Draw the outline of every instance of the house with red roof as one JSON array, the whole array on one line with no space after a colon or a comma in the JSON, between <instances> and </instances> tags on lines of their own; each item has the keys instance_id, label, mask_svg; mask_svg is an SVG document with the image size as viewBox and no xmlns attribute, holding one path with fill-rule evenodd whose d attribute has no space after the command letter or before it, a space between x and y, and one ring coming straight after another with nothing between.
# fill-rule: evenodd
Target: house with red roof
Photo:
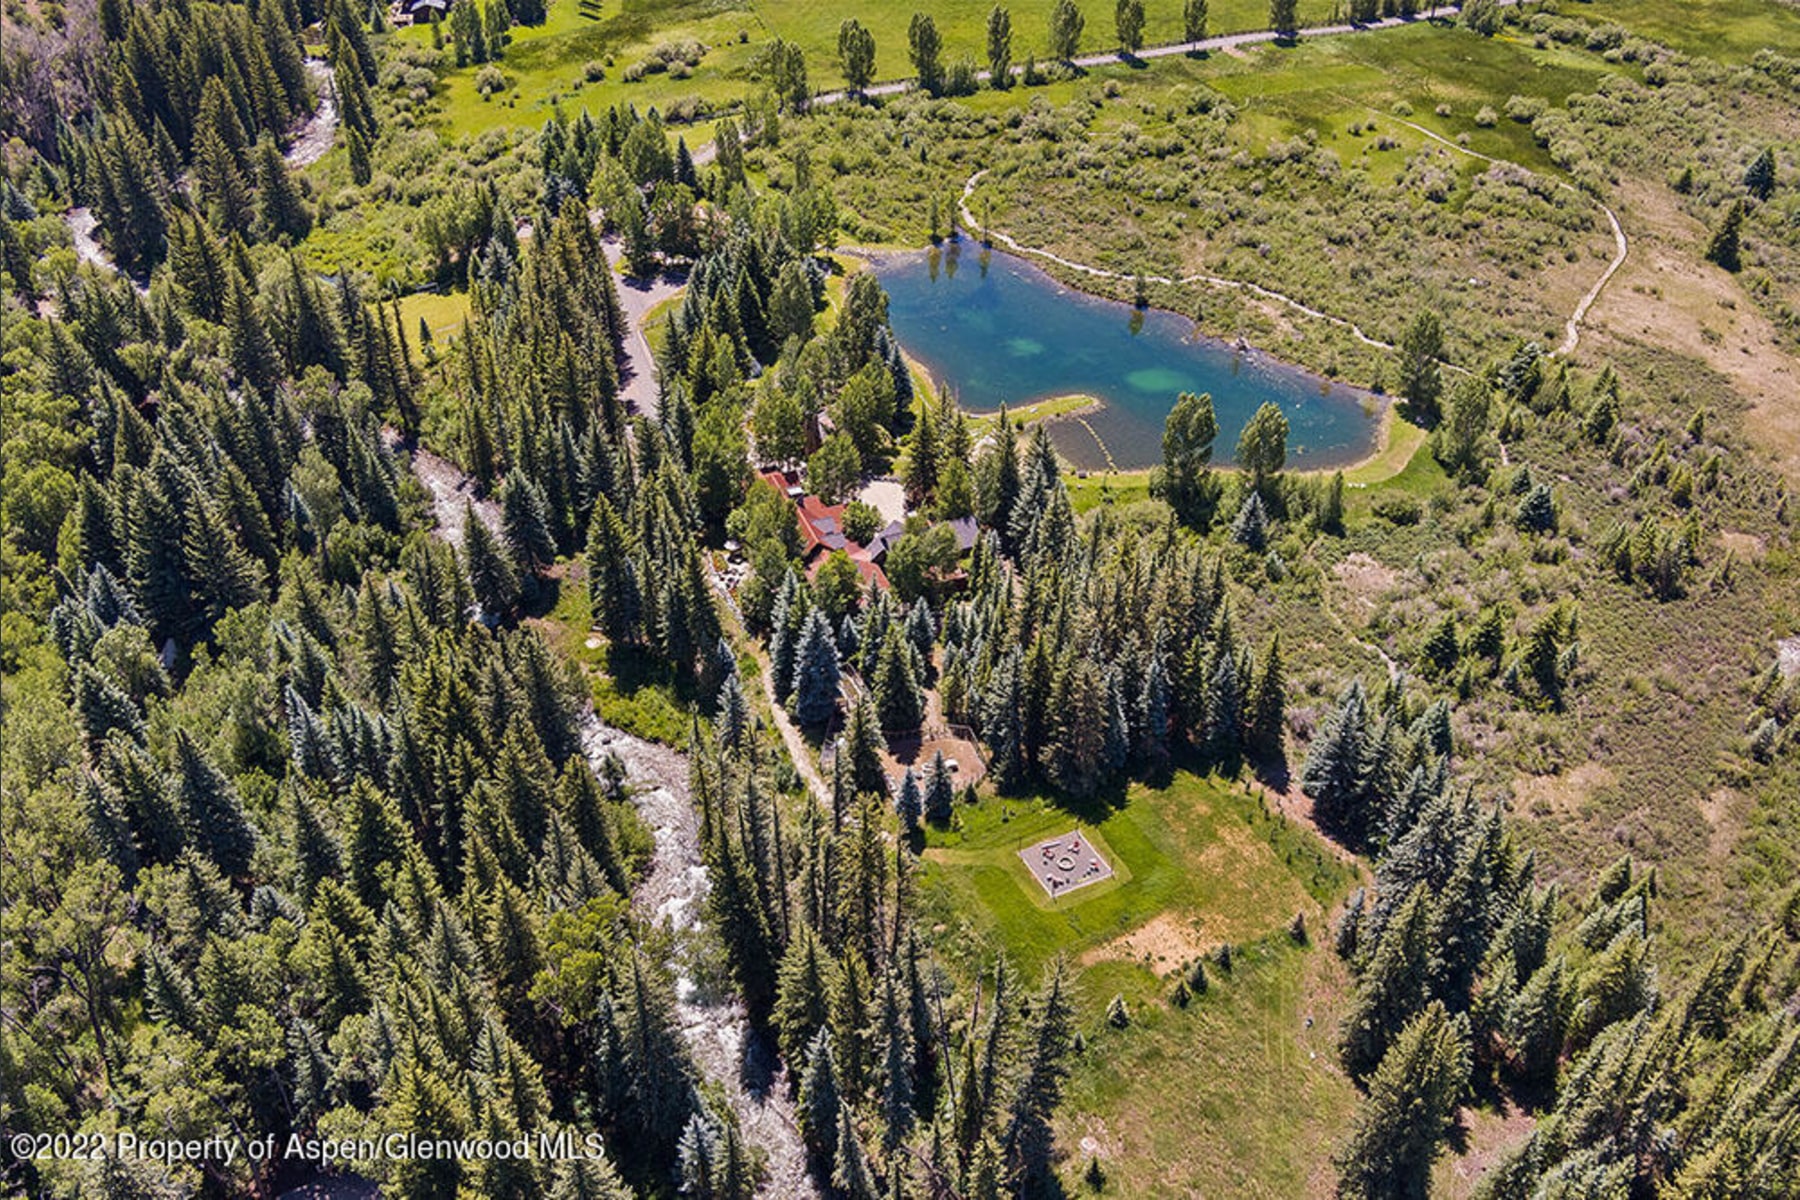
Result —
<instances>
[{"instance_id":1,"label":"house with red roof","mask_svg":"<svg viewBox=\"0 0 1800 1200\"><path fill-rule=\"evenodd\" d=\"M796 520L802 543L802 556L809 580L814 578L829 555L841 549L854 563L865 586L872 582L884 590L889 586L886 576L867 548L850 539L843 529L843 517L846 506L829 504L817 496L806 492L795 471L764 471L759 478L785 495L795 504Z\"/></svg>"}]
</instances>

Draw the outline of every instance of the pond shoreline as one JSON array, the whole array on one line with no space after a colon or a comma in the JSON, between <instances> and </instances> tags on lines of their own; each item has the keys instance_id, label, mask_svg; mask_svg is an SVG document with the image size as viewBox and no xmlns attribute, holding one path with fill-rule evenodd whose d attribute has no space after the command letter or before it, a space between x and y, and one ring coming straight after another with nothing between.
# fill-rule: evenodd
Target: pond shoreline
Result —
<instances>
[{"instance_id":1,"label":"pond shoreline","mask_svg":"<svg viewBox=\"0 0 1800 1200\"><path fill-rule=\"evenodd\" d=\"M850 270L878 270L909 258L972 247L980 254L998 254L1044 275L1062 290L1080 299L1178 319L1189 327L1183 341L1232 354L1245 363L1296 375L1340 394L1340 399L1354 398L1374 426L1361 452L1343 461L1296 467L1292 473L1327 477L1340 471L1374 477L1363 482L1378 481L1399 473L1407 462L1383 463L1395 449L1396 424L1412 431L1397 415L1393 398L1331 377L1313 368L1247 344L1242 338L1233 340L1208 332L1184 312L1152 306L1141 308L1048 271L1024 256L962 236L953 236L936 245L912 249L887 245L840 247L833 251L838 260L856 264ZM1103 397L1081 389L1037 395L1024 404L1008 404L1006 409L1017 425L1080 423L1093 438L1107 465L1080 462L1062 453L1070 468L1085 476L1112 477L1128 482L1145 480L1155 468L1154 463L1128 467L1117 467L1105 437L1088 421L1114 407ZM902 344L901 353L911 371L938 394L951 386L934 367ZM1000 408L963 404L959 396L960 411L978 423L990 427ZM1418 440L1408 434L1404 448L1406 461L1418 448ZM1223 462L1214 469L1235 473L1236 466ZM1145 419L1125 406L1120 413ZM1143 461L1143 446L1133 456Z\"/></svg>"}]
</instances>

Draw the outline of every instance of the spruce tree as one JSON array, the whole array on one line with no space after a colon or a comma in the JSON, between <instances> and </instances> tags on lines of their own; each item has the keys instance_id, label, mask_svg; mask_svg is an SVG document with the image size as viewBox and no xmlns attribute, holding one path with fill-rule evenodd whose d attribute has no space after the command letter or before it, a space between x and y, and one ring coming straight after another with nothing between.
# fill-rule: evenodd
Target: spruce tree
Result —
<instances>
[{"instance_id":1,"label":"spruce tree","mask_svg":"<svg viewBox=\"0 0 1800 1200\"><path fill-rule=\"evenodd\" d=\"M177 730L174 742L174 794L191 842L202 848L225 876L236 877L247 874L258 836L250 824L237 791L185 730Z\"/></svg>"},{"instance_id":2,"label":"spruce tree","mask_svg":"<svg viewBox=\"0 0 1800 1200\"><path fill-rule=\"evenodd\" d=\"M820 1027L808 1043L803 1074L801 1078L796 1116L804 1140L817 1161L835 1163L843 1104L840 1099L829 1035L825 1028Z\"/></svg>"},{"instance_id":3,"label":"spruce tree","mask_svg":"<svg viewBox=\"0 0 1800 1200\"><path fill-rule=\"evenodd\" d=\"M840 671L837 651L828 620L821 609L814 608L808 615L800 637L794 670L795 686L794 712L801 725L807 727L822 726L835 714L840 686Z\"/></svg>"},{"instance_id":4,"label":"spruce tree","mask_svg":"<svg viewBox=\"0 0 1800 1200\"><path fill-rule=\"evenodd\" d=\"M1246 744L1251 753L1264 760L1275 761L1283 758L1286 693L1286 684L1279 632L1272 635L1263 659L1263 666L1251 691L1245 731Z\"/></svg>"},{"instance_id":5,"label":"spruce tree","mask_svg":"<svg viewBox=\"0 0 1800 1200\"><path fill-rule=\"evenodd\" d=\"M520 582L517 570L504 546L473 509L472 503L465 502L464 523L464 564L471 590L483 616L491 622L503 621L517 608L520 598Z\"/></svg>"},{"instance_id":6,"label":"spruce tree","mask_svg":"<svg viewBox=\"0 0 1800 1200\"><path fill-rule=\"evenodd\" d=\"M882 731L909 731L917 729L924 718L924 698L913 670L913 653L904 638L889 635L884 641L871 685Z\"/></svg>"},{"instance_id":7,"label":"spruce tree","mask_svg":"<svg viewBox=\"0 0 1800 1200\"><path fill-rule=\"evenodd\" d=\"M935 752L927 771L923 799L925 816L934 824L941 828L948 827L953 817L955 788L954 778L941 750Z\"/></svg>"},{"instance_id":8,"label":"spruce tree","mask_svg":"<svg viewBox=\"0 0 1800 1200\"><path fill-rule=\"evenodd\" d=\"M1360 1108L1349 1143L1339 1159L1340 1193L1349 1200L1391 1200L1398 1197L1424 1197L1429 1194L1431 1170L1470 1082L1472 1059L1467 1023L1435 1003L1406 1026L1370 1080L1368 1098Z\"/></svg>"},{"instance_id":9,"label":"spruce tree","mask_svg":"<svg viewBox=\"0 0 1800 1200\"><path fill-rule=\"evenodd\" d=\"M916 775L910 767L905 771L896 800L896 808L903 834L912 834L918 830L924 808L921 790Z\"/></svg>"}]
</instances>

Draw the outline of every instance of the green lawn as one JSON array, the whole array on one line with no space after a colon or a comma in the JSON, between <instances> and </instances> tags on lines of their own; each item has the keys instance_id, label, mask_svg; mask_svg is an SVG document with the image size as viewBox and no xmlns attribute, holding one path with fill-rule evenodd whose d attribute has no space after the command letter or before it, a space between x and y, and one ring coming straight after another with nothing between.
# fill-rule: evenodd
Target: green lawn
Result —
<instances>
[{"instance_id":1,"label":"green lawn","mask_svg":"<svg viewBox=\"0 0 1800 1200\"><path fill-rule=\"evenodd\" d=\"M1089 1155L1098 1157L1109 1179L1105 1193L1119 1196L1294 1195L1315 1191L1315 1174L1354 1107L1356 1092L1335 1066L1336 997L1346 993L1345 969L1328 950L1294 944L1285 927L1297 911L1316 933L1354 876L1311 832L1267 814L1258 795L1225 778L1180 772L1163 788L1133 785L1116 808L1097 803L1075 811L1049 801L988 799L959 811L959 830L930 833L918 886L939 955L966 976L1002 948L1028 985L1059 952L1076 967L1074 988L1085 1048L1076 1061L1058 1122L1064 1179L1078 1192ZM1117 877L1050 900L1018 857L1018 849L1079 826L1112 863ZM1169 972L1227 940L1237 947L1231 972L1209 963L1210 988L1184 1010L1171 1005ZM1123 1031L1107 1025L1104 1012L1114 994L1123 997L1133 1018Z\"/></svg>"},{"instance_id":2,"label":"green lawn","mask_svg":"<svg viewBox=\"0 0 1800 1200\"><path fill-rule=\"evenodd\" d=\"M842 20L853 15L872 31L876 44L877 79L903 78L914 73L908 57L908 27L914 11L931 15L942 37L944 62L949 63L966 54L986 67L986 19L994 0L908 0L904 2L857 5L838 0L755 0L755 10L768 30L803 46L814 86L838 85L836 34ZM1030 54L1042 63L1048 60L1048 21L1055 0L1015 0L1007 5L1013 20L1012 61L1022 64ZM1208 33L1217 34L1268 28L1268 5L1262 0L1213 0ZM1118 46L1111 0L1078 0L1086 22L1079 49L1082 54L1102 53ZM1182 40L1182 5L1172 0L1146 3L1146 45ZM1298 11L1303 24L1318 24L1330 19L1333 10L1329 0L1301 0Z\"/></svg>"},{"instance_id":3,"label":"green lawn","mask_svg":"<svg viewBox=\"0 0 1800 1200\"><path fill-rule=\"evenodd\" d=\"M1330 1160L1356 1109L1358 1091L1338 1068L1335 1041L1342 998L1349 990L1347 969L1328 949L1295 947L1283 933L1242 949L1229 976L1212 971L1209 990L1185 1009L1175 1008L1142 968L1118 963L1090 970L1079 985L1087 1047L1072 1073L1058 1124L1059 1143L1069 1155L1062 1172L1071 1195L1088 1194L1082 1176L1090 1156L1098 1159L1107 1178L1103 1195L1125 1197L1281 1197L1330 1195L1336 1178ZM1114 993L1125 995L1133 1020L1122 1032L1104 1024L1102 1009Z\"/></svg>"},{"instance_id":4,"label":"green lawn","mask_svg":"<svg viewBox=\"0 0 1800 1200\"><path fill-rule=\"evenodd\" d=\"M951 956L1004 946L1014 962L1032 976L1058 952L1078 956L1165 914L1198 946L1253 938L1283 926L1299 910L1315 918L1347 888L1351 873L1310 833L1266 814L1260 798L1219 777L1201 777L1183 772L1164 789L1133 784L1120 806L1091 805L1077 810L1046 800L989 799L959 811L960 829L929 834L921 887L933 920L946 926ZM1049 902L1018 857L1019 849L1078 827L1096 832L1107 849L1117 877Z\"/></svg>"},{"instance_id":5,"label":"green lawn","mask_svg":"<svg viewBox=\"0 0 1800 1200\"><path fill-rule=\"evenodd\" d=\"M450 292L446 293L418 292L402 297L400 301L401 318L409 345L417 352L419 323L422 319L430 329L435 343L441 348L452 338L460 333L464 322L470 315L470 301L467 292Z\"/></svg>"}]
</instances>

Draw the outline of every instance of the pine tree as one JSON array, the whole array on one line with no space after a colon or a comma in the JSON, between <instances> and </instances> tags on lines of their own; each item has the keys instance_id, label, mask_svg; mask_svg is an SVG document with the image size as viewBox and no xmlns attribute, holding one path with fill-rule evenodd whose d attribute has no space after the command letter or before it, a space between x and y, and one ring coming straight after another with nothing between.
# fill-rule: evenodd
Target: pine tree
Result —
<instances>
[{"instance_id":1,"label":"pine tree","mask_svg":"<svg viewBox=\"0 0 1800 1200\"><path fill-rule=\"evenodd\" d=\"M622 1057L621 1076L626 1082L628 1103L621 1117L640 1140L640 1144L651 1161L664 1160L673 1151L694 1105L695 1071L675 1025L672 1000L666 985L634 951L622 978L622 994L619 999L619 1021Z\"/></svg>"},{"instance_id":2,"label":"pine tree","mask_svg":"<svg viewBox=\"0 0 1800 1200\"><path fill-rule=\"evenodd\" d=\"M550 528L549 504L542 488L516 469L507 479L502 500L502 537L509 552L522 571L534 574L553 564L556 557L556 544Z\"/></svg>"},{"instance_id":3,"label":"pine tree","mask_svg":"<svg viewBox=\"0 0 1800 1200\"><path fill-rule=\"evenodd\" d=\"M1286 693L1286 685L1279 632L1271 636L1263 661L1262 671L1252 688L1246 725L1246 745L1252 754L1264 760L1277 761L1283 758Z\"/></svg>"},{"instance_id":4,"label":"pine tree","mask_svg":"<svg viewBox=\"0 0 1800 1200\"><path fill-rule=\"evenodd\" d=\"M817 1161L831 1163L836 1159L841 1116L844 1107L840 1099L829 1035L821 1026L808 1043L804 1073L801 1078L796 1116L804 1140Z\"/></svg>"},{"instance_id":5,"label":"pine tree","mask_svg":"<svg viewBox=\"0 0 1800 1200\"><path fill-rule=\"evenodd\" d=\"M1513 1071L1520 1084L1529 1089L1546 1089L1553 1083L1566 1032L1569 999L1566 963L1560 957L1534 972L1509 1004L1505 1013L1503 1031L1510 1054Z\"/></svg>"},{"instance_id":6,"label":"pine tree","mask_svg":"<svg viewBox=\"0 0 1800 1200\"><path fill-rule=\"evenodd\" d=\"M1356 846L1362 844L1370 832L1373 814L1367 811L1370 734L1362 682L1353 681L1340 698L1338 706L1309 749L1301 774L1301 788L1315 801L1315 813L1322 826Z\"/></svg>"},{"instance_id":7,"label":"pine tree","mask_svg":"<svg viewBox=\"0 0 1800 1200\"><path fill-rule=\"evenodd\" d=\"M955 789L954 778L941 750L935 752L928 769L923 795L924 813L930 821L941 828L948 827L953 817Z\"/></svg>"},{"instance_id":8,"label":"pine tree","mask_svg":"<svg viewBox=\"0 0 1800 1200\"><path fill-rule=\"evenodd\" d=\"M1368 1098L1360 1108L1351 1138L1340 1159L1340 1194L1351 1200L1390 1200L1397 1197L1425 1197L1430 1191L1430 1172L1471 1078L1472 1057L1466 1020L1451 1017L1441 1005L1433 1004L1405 1027L1370 1080Z\"/></svg>"},{"instance_id":9,"label":"pine tree","mask_svg":"<svg viewBox=\"0 0 1800 1200\"><path fill-rule=\"evenodd\" d=\"M517 571L504 546L476 513L471 502L465 502L464 523L464 563L470 587L484 617L492 622L502 621L517 608L520 598L520 581Z\"/></svg>"},{"instance_id":10,"label":"pine tree","mask_svg":"<svg viewBox=\"0 0 1800 1200\"><path fill-rule=\"evenodd\" d=\"M1767 201L1773 193L1777 179L1777 163L1773 147L1765 147L1746 169L1742 179L1743 185L1748 193L1760 201Z\"/></svg>"},{"instance_id":11,"label":"pine tree","mask_svg":"<svg viewBox=\"0 0 1800 1200\"><path fill-rule=\"evenodd\" d=\"M869 1161L852 1122L851 1107L847 1104L839 1106L835 1163L831 1178L846 1200L881 1200L881 1190L876 1183Z\"/></svg>"},{"instance_id":12,"label":"pine tree","mask_svg":"<svg viewBox=\"0 0 1800 1200\"><path fill-rule=\"evenodd\" d=\"M1050 966L1048 979L1033 1008L1036 1014L1025 1049L1022 1076L1009 1110L1006 1131L1006 1158L1023 1191L1034 1191L1047 1180L1052 1169L1053 1136L1051 1123L1068 1072L1067 1057L1072 1042L1074 1014L1067 988L1065 967L1059 958Z\"/></svg>"},{"instance_id":13,"label":"pine tree","mask_svg":"<svg viewBox=\"0 0 1800 1200\"><path fill-rule=\"evenodd\" d=\"M887 784L881 756L886 747L881 721L871 689L864 688L852 707L839 756L847 763L851 785L858 791L882 791Z\"/></svg>"},{"instance_id":14,"label":"pine tree","mask_svg":"<svg viewBox=\"0 0 1800 1200\"><path fill-rule=\"evenodd\" d=\"M272 136L265 135L258 144L255 157L258 186L257 209L261 225L272 240L286 239L297 242L304 238L312 228L313 218L300 196L277 144Z\"/></svg>"},{"instance_id":15,"label":"pine tree","mask_svg":"<svg viewBox=\"0 0 1800 1200\"><path fill-rule=\"evenodd\" d=\"M1741 230L1746 211L1744 201L1738 200L1732 202L1712 234L1705 253L1707 259L1728 271L1735 272L1741 268Z\"/></svg>"},{"instance_id":16,"label":"pine tree","mask_svg":"<svg viewBox=\"0 0 1800 1200\"><path fill-rule=\"evenodd\" d=\"M837 651L828 620L822 610L815 608L808 614L800 637L794 670L795 684L794 714L803 727L822 726L835 714L840 686L840 673Z\"/></svg>"},{"instance_id":17,"label":"pine tree","mask_svg":"<svg viewBox=\"0 0 1800 1200\"><path fill-rule=\"evenodd\" d=\"M174 794L191 842L202 848L224 875L235 877L247 874L258 837L250 824L237 791L184 730L177 730L174 743Z\"/></svg>"},{"instance_id":18,"label":"pine tree","mask_svg":"<svg viewBox=\"0 0 1800 1200\"><path fill-rule=\"evenodd\" d=\"M871 686L883 730L910 731L919 728L924 716L924 699L913 668L913 653L903 637L888 636L884 641Z\"/></svg>"},{"instance_id":19,"label":"pine tree","mask_svg":"<svg viewBox=\"0 0 1800 1200\"><path fill-rule=\"evenodd\" d=\"M903 833L910 835L918 830L924 808L921 790L915 772L910 767L905 771L896 800L896 808Z\"/></svg>"},{"instance_id":20,"label":"pine tree","mask_svg":"<svg viewBox=\"0 0 1800 1200\"><path fill-rule=\"evenodd\" d=\"M1428 888L1415 887L1384 931L1360 980L1353 1002L1340 1031L1340 1050L1346 1071L1359 1080L1373 1073L1399 1032L1426 1003L1429 937L1432 909Z\"/></svg>"}]
</instances>

